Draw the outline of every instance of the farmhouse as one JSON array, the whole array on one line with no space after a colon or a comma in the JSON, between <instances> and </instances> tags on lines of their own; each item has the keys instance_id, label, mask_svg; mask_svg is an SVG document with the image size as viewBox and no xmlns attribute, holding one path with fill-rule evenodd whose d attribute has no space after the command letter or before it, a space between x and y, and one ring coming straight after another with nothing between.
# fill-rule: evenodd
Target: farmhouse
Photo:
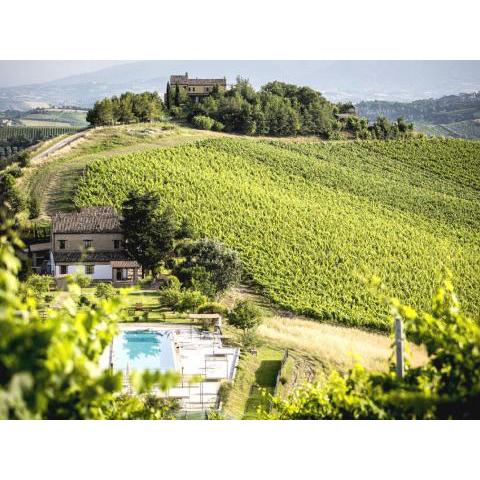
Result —
<instances>
[{"instance_id":1,"label":"farmhouse","mask_svg":"<svg viewBox=\"0 0 480 480\"><path fill-rule=\"evenodd\" d=\"M52 273L56 278L60 278L68 274L81 273L91 276L92 280L113 282L116 286L134 284L138 280L140 265L130 258L123 247L123 235L121 227L121 218L114 208L104 206L83 208L79 212L67 213L56 213L52 219L50 258Z\"/></svg>"},{"instance_id":2,"label":"farmhouse","mask_svg":"<svg viewBox=\"0 0 480 480\"><path fill-rule=\"evenodd\" d=\"M216 79L210 79L188 78L188 71L183 75L171 75L170 82L171 87L178 85L186 91L190 98L198 102L200 98L211 94L215 86L217 86L219 90L226 90L226 78Z\"/></svg>"}]
</instances>

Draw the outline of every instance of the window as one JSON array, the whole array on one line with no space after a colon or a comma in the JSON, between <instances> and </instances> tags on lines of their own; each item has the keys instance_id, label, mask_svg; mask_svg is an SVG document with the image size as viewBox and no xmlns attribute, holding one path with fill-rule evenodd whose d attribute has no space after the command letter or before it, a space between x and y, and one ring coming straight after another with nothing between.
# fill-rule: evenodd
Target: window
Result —
<instances>
[{"instance_id":1,"label":"window","mask_svg":"<svg viewBox=\"0 0 480 480\"><path fill-rule=\"evenodd\" d=\"M196 92L195 91L195 87L192 87L192 91Z\"/></svg>"},{"instance_id":2,"label":"window","mask_svg":"<svg viewBox=\"0 0 480 480\"><path fill-rule=\"evenodd\" d=\"M60 274L62 275L66 275L67 273L67 265L60 265Z\"/></svg>"},{"instance_id":3,"label":"window","mask_svg":"<svg viewBox=\"0 0 480 480\"><path fill-rule=\"evenodd\" d=\"M94 273L94 265L86 265L85 268L85 273L88 275L93 275Z\"/></svg>"},{"instance_id":4,"label":"window","mask_svg":"<svg viewBox=\"0 0 480 480\"><path fill-rule=\"evenodd\" d=\"M83 240L85 250L86 249L88 249L92 247L92 240Z\"/></svg>"},{"instance_id":5,"label":"window","mask_svg":"<svg viewBox=\"0 0 480 480\"><path fill-rule=\"evenodd\" d=\"M114 243L114 248L115 250L120 249L120 240L117 239L113 241Z\"/></svg>"},{"instance_id":6,"label":"window","mask_svg":"<svg viewBox=\"0 0 480 480\"><path fill-rule=\"evenodd\" d=\"M66 248L66 240L59 240L59 249L63 249L62 250Z\"/></svg>"},{"instance_id":7,"label":"window","mask_svg":"<svg viewBox=\"0 0 480 480\"><path fill-rule=\"evenodd\" d=\"M209 91L209 87L205 87L205 91L208 92Z\"/></svg>"}]
</instances>

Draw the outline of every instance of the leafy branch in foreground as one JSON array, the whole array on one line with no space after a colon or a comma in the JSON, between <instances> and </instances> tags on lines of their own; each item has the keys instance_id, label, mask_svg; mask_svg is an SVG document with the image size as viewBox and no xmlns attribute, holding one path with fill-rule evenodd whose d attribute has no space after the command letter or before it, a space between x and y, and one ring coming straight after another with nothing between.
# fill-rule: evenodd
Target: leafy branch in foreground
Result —
<instances>
[{"instance_id":1,"label":"leafy branch in foreground","mask_svg":"<svg viewBox=\"0 0 480 480\"><path fill-rule=\"evenodd\" d=\"M407 334L412 341L425 346L430 360L421 367L408 369L403 379L396 377L393 366L388 373L369 373L358 364L345 377L334 371L325 384L311 384L300 388L285 400L277 397L271 398L273 408L271 412L261 412L264 418L285 419L480 419L480 323L462 313L450 279L446 278L435 294L431 313L418 313L412 308L402 304L396 299L390 299L393 315L400 315L404 320Z\"/></svg>"},{"instance_id":2,"label":"leafy branch in foreground","mask_svg":"<svg viewBox=\"0 0 480 480\"><path fill-rule=\"evenodd\" d=\"M61 293L56 302L57 307L41 313L37 307L37 302L31 292L22 295L17 275L21 264L15 254L15 247L20 248L22 244L13 229L13 221L5 219L2 212L0 232L0 419L148 419L169 418L175 406L172 402L157 397L150 393L154 387L163 391L178 383L178 376L174 373L147 372L132 374L131 383L137 394L129 395L122 393L122 374L99 368L100 356L110 343L117 332L117 323L121 318L123 300L120 296L107 300L99 300L95 308L85 307L79 308L74 300L79 293L78 285L70 285L70 294Z\"/></svg>"}]
</instances>

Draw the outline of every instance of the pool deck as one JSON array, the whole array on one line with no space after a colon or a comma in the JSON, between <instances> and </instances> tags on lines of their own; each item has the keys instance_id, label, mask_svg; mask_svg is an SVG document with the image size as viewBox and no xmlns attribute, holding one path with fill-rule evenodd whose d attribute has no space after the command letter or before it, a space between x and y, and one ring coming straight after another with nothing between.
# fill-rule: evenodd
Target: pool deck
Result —
<instances>
[{"instance_id":1,"label":"pool deck","mask_svg":"<svg viewBox=\"0 0 480 480\"><path fill-rule=\"evenodd\" d=\"M188 411L216 409L219 386L226 380L233 381L235 374L239 356L239 347L223 346L220 333L204 332L198 327L185 324L125 323L119 324L121 331L144 330L169 331L173 333L172 337L175 362L175 370L182 376L179 385L166 392L166 396L176 398L180 401L182 409ZM111 356L108 348L102 357L101 366L107 369ZM199 383L188 383L192 376L201 376L203 381Z\"/></svg>"}]
</instances>

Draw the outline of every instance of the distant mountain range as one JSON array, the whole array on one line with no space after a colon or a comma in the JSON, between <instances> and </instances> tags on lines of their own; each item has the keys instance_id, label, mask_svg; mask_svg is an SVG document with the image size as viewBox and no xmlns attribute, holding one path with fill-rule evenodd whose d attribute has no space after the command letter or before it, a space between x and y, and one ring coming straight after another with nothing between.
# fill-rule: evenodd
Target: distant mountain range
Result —
<instances>
[{"instance_id":1,"label":"distant mountain range","mask_svg":"<svg viewBox=\"0 0 480 480\"><path fill-rule=\"evenodd\" d=\"M52 105L75 105L89 108L97 99L121 93L127 90L138 92L147 90L164 92L169 75L188 72L191 77L227 77L227 83L234 83L237 76L248 78L256 88L269 81L276 80L310 86L320 91L332 101L349 100L355 102L370 100L409 101L480 90L480 61L209 61L140 61L117 65L89 73L72 76L51 82L4 88L0 88L0 110L13 109L27 110L33 107Z\"/></svg>"}]
</instances>

